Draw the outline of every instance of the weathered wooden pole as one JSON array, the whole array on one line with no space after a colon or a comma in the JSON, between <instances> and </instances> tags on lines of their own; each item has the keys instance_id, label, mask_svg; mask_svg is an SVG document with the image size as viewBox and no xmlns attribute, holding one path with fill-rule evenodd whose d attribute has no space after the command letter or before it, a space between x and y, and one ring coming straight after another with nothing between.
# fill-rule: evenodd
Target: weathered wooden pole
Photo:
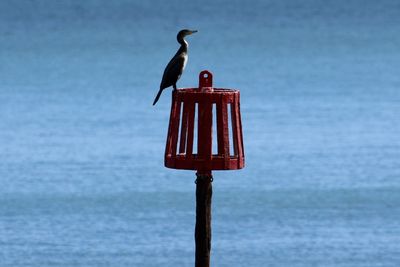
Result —
<instances>
[{"instance_id":1,"label":"weathered wooden pole","mask_svg":"<svg viewBox=\"0 0 400 267\"><path fill-rule=\"evenodd\" d=\"M195 174L197 175L196 184L196 215L195 238L195 267L210 267L211 236L211 217L212 183L212 177L211 172L207 173L199 173L199 172Z\"/></svg>"}]
</instances>

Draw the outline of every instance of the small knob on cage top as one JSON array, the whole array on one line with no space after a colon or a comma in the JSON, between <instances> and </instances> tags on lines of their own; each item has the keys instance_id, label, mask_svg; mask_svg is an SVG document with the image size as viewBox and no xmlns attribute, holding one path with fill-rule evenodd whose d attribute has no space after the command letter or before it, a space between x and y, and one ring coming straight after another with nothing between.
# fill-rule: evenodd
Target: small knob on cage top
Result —
<instances>
[{"instance_id":1,"label":"small knob on cage top","mask_svg":"<svg viewBox=\"0 0 400 267\"><path fill-rule=\"evenodd\" d=\"M213 87L212 86L213 80L212 73L206 70L203 71L199 73L199 91L206 92L211 92L213 91Z\"/></svg>"}]
</instances>

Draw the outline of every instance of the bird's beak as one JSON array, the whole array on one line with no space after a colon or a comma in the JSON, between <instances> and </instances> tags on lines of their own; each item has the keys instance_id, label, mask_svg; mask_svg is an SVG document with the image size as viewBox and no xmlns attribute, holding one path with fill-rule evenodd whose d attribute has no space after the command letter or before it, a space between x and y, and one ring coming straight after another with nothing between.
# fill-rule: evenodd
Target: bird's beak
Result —
<instances>
[{"instance_id":1,"label":"bird's beak","mask_svg":"<svg viewBox=\"0 0 400 267\"><path fill-rule=\"evenodd\" d=\"M197 30L193 30L189 33L192 34L198 32Z\"/></svg>"}]
</instances>

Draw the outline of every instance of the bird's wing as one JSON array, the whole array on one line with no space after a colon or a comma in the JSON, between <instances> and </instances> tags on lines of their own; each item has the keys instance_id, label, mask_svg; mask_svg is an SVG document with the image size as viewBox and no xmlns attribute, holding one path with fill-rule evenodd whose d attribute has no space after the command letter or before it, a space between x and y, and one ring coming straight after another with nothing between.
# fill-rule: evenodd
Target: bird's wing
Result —
<instances>
[{"instance_id":1,"label":"bird's wing","mask_svg":"<svg viewBox=\"0 0 400 267\"><path fill-rule=\"evenodd\" d=\"M184 54L183 56L179 54L174 57L171 60L168 64L164 72L160 87L161 88L163 89L173 85L174 84L175 84L180 77L183 71L185 60Z\"/></svg>"}]
</instances>

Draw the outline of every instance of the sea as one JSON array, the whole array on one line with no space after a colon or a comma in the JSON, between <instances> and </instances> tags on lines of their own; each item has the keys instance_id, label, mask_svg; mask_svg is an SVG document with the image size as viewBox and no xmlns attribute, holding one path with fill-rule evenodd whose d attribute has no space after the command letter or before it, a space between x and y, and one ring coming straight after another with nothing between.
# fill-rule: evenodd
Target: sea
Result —
<instances>
[{"instance_id":1,"label":"sea","mask_svg":"<svg viewBox=\"0 0 400 267\"><path fill-rule=\"evenodd\" d=\"M198 74L204 69L213 72L214 87L240 89L245 158L245 168L237 171L213 171L211 266L228 267L400 267L400 2L396 0L211 0L196 1L132 0L18 0L0 2L0 267L119 267L194 266L195 171L165 169L164 155L171 101L171 89L166 89L157 104L152 106L165 66L178 48L175 35L183 27L199 31L189 37L189 62L178 84L180 88L198 87Z\"/></svg>"}]
</instances>

